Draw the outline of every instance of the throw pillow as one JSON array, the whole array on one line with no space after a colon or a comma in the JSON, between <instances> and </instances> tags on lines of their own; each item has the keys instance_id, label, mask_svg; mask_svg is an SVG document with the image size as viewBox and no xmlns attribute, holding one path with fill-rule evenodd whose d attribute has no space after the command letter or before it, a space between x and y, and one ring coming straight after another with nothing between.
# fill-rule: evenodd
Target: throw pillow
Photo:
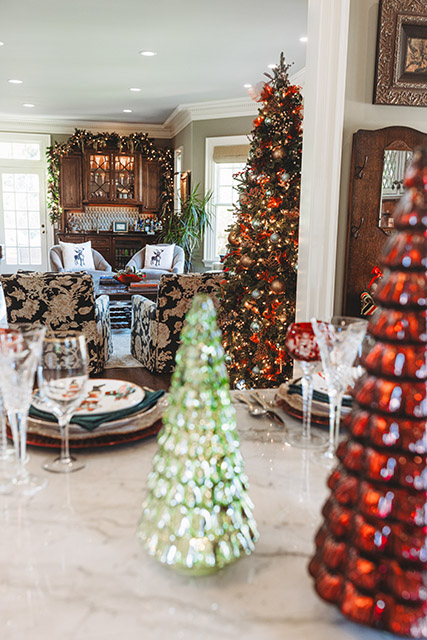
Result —
<instances>
[{"instance_id":1,"label":"throw pillow","mask_svg":"<svg viewBox=\"0 0 427 640\"><path fill-rule=\"evenodd\" d=\"M145 250L145 260L144 269L154 269L171 270L172 268L174 250L175 244L169 245L146 245Z\"/></svg>"},{"instance_id":2,"label":"throw pillow","mask_svg":"<svg viewBox=\"0 0 427 640\"><path fill-rule=\"evenodd\" d=\"M83 243L68 243L59 241L62 252L62 256L64 268L67 271L95 270L95 268L91 248L91 241Z\"/></svg>"}]
</instances>

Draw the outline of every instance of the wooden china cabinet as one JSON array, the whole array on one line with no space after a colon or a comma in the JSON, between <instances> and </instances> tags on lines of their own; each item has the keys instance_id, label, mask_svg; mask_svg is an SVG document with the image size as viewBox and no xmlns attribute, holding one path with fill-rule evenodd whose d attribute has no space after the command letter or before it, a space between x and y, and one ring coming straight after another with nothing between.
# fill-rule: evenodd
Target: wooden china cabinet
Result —
<instances>
[{"instance_id":1,"label":"wooden china cabinet","mask_svg":"<svg viewBox=\"0 0 427 640\"><path fill-rule=\"evenodd\" d=\"M99 206L109 208L113 219L120 221L120 207L130 207L135 209L135 220L146 215L150 218L159 214L161 207L161 166L158 160L143 158L139 152L128 153L106 148L101 151L89 150L83 153L72 153L61 158L60 163L60 203L63 213L61 224L62 231L56 233L57 240L68 242L85 242L90 240L93 248L101 253L115 270L122 269L132 256L147 244L155 244L160 240L157 234L135 231L131 229L127 232L118 233L111 230L74 232L69 231L68 216L73 213L85 212L85 207Z\"/></svg>"}]
</instances>

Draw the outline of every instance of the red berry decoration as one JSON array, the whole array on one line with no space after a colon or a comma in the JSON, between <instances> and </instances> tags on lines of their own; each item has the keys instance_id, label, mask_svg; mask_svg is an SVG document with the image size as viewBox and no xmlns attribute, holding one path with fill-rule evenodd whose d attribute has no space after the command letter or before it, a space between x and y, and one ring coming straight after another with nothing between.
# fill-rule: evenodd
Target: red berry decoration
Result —
<instances>
[{"instance_id":1,"label":"red berry decoration","mask_svg":"<svg viewBox=\"0 0 427 640\"><path fill-rule=\"evenodd\" d=\"M395 231L385 245L382 258L384 276L373 296L378 309L371 317L368 331L375 344L364 357L365 374L356 385L353 410L346 420L348 438L339 447L337 453L339 463L327 482L331 492L322 512L324 521L316 537L316 552L308 567L321 598L338 606L344 615L356 622L412 638L427 638L427 306L427 148L416 151L405 179L406 193L397 208L394 217Z\"/></svg>"}]
</instances>

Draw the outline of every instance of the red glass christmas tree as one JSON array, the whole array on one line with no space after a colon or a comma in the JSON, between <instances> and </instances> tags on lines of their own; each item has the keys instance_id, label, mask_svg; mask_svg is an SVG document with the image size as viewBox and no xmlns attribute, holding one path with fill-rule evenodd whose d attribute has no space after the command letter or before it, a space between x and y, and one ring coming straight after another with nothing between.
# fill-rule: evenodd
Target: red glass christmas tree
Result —
<instances>
[{"instance_id":1,"label":"red glass christmas tree","mask_svg":"<svg viewBox=\"0 0 427 640\"><path fill-rule=\"evenodd\" d=\"M405 179L406 193L395 213L395 232L386 243L382 260L385 275L373 297L379 308L370 321L368 332L374 339L374 345L364 359L366 372L356 385L354 407L346 423L350 435L338 448L339 464L327 481L332 493L323 508L324 522L316 537L317 551L309 566L318 594L324 599L337 605L344 615L359 623L415 638L427 638L427 524L426 520L427 488L427 246L427 148L416 152Z\"/></svg>"}]
</instances>

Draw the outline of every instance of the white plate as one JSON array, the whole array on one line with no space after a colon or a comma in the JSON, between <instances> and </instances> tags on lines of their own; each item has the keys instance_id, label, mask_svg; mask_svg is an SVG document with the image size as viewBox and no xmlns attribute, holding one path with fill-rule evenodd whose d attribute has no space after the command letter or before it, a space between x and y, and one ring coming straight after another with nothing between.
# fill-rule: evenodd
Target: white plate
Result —
<instances>
[{"instance_id":1,"label":"white plate","mask_svg":"<svg viewBox=\"0 0 427 640\"><path fill-rule=\"evenodd\" d=\"M90 440L107 435L119 435L130 434L150 426L162 417L167 404L167 396L162 396L154 406L149 409L128 416L117 421L104 423L92 431L88 431L81 426L71 423L69 432L71 440ZM60 439L60 432L57 424L34 418L28 418L28 428L29 434L35 434L51 438Z\"/></svg>"},{"instance_id":2,"label":"white plate","mask_svg":"<svg viewBox=\"0 0 427 640\"><path fill-rule=\"evenodd\" d=\"M121 380L107 379L93 379L88 382L88 389L86 398L75 413L82 416L91 416L103 413L108 413L130 408L140 403L143 399L145 395L145 391L140 387L132 383ZM38 391L33 395L32 404L37 410L49 412L49 408L40 397Z\"/></svg>"}]
</instances>

